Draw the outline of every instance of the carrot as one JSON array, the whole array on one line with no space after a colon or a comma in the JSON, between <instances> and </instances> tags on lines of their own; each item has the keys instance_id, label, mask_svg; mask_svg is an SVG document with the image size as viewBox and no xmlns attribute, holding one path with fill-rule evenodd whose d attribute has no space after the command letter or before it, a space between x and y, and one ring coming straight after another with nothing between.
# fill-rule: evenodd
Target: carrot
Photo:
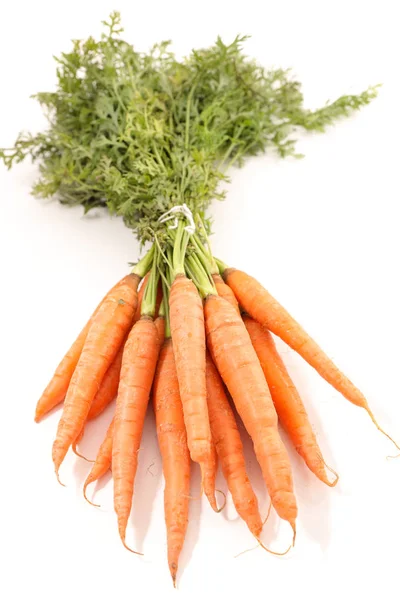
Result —
<instances>
[{"instance_id":1,"label":"carrot","mask_svg":"<svg viewBox=\"0 0 400 600\"><path fill-rule=\"evenodd\" d=\"M160 345L162 345L164 341L165 335L165 320L163 316L158 316L156 320L155 319L155 324L157 331L160 343Z\"/></svg>"},{"instance_id":2,"label":"carrot","mask_svg":"<svg viewBox=\"0 0 400 600\"><path fill-rule=\"evenodd\" d=\"M234 403L253 442L256 456L261 468L271 499L272 504L280 517L289 522L295 535L295 522L297 515L297 507L293 489L292 474L287 452L278 432L276 413L264 375L249 336L242 320L233 306L220 296L210 295L205 300L205 319L208 345L214 362L233 399Z\"/></svg>"},{"instance_id":3,"label":"carrot","mask_svg":"<svg viewBox=\"0 0 400 600\"><path fill-rule=\"evenodd\" d=\"M173 349L171 339L167 338L161 350L153 386L153 400L156 422L158 440L163 464L163 470L165 482L164 495L164 506L167 535L168 563L173 582L175 587L179 558L184 542L188 521L190 486L190 457L187 443L187 439Z\"/></svg>"},{"instance_id":4,"label":"carrot","mask_svg":"<svg viewBox=\"0 0 400 600\"><path fill-rule=\"evenodd\" d=\"M216 290L217 290L218 295L226 300L237 310L238 314L240 314L239 305L237 300L231 288L227 285L219 274L213 274L212 276Z\"/></svg>"},{"instance_id":5,"label":"carrot","mask_svg":"<svg viewBox=\"0 0 400 600\"><path fill-rule=\"evenodd\" d=\"M82 458L88 462L93 462L78 451L78 445L81 441L84 435L84 430L85 430L84 426L83 426L80 432L74 441L71 445L71 448L73 452L77 457Z\"/></svg>"},{"instance_id":6,"label":"carrot","mask_svg":"<svg viewBox=\"0 0 400 600\"><path fill-rule=\"evenodd\" d=\"M111 467L112 451L112 447L114 427L114 417L109 426L104 439L100 447L94 464L88 476L85 481L83 489L83 495L88 502L94 506L98 507L99 505L92 503L87 497L86 492L88 485L100 479Z\"/></svg>"},{"instance_id":7,"label":"carrot","mask_svg":"<svg viewBox=\"0 0 400 600\"><path fill-rule=\"evenodd\" d=\"M177 373L191 460L200 464L203 489L213 509L217 511L215 494L209 474L213 467L213 456L211 432L208 414L206 388L205 365L205 357L206 353L203 310L201 299L194 283L184 275L180 274L176 276L171 287L169 304L170 310L170 323Z\"/></svg>"},{"instance_id":8,"label":"carrot","mask_svg":"<svg viewBox=\"0 0 400 600\"><path fill-rule=\"evenodd\" d=\"M125 278L122 278L108 293L99 304L87 323L78 336L58 366L51 380L44 391L36 406L35 417L35 421L38 422L50 411L64 400L74 371L78 362L89 330L94 318L98 311L109 295L113 293L116 288L121 285Z\"/></svg>"},{"instance_id":9,"label":"carrot","mask_svg":"<svg viewBox=\"0 0 400 600\"><path fill-rule=\"evenodd\" d=\"M124 546L129 549L125 541L127 523L131 509L135 478L138 460L138 454L149 397L160 347L160 342L157 329L151 317L143 315L131 330L124 348L119 386L118 390L114 428L112 455L112 467L114 486L114 505L118 520L119 533Z\"/></svg>"},{"instance_id":10,"label":"carrot","mask_svg":"<svg viewBox=\"0 0 400 600\"><path fill-rule=\"evenodd\" d=\"M137 303L137 289L139 278L137 274L131 274L123 279L107 297L99 309L93 321L88 333L85 344L71 380L66 397L53 448L53 460L57 477L60 466L69 448L81 431L101 382L109 366L114 359L129 327L131 326Z\"/></svg>"},{"instance_id":11,"label":"carrot","mask_svg":"<svg viewBox=\"0 0 400 600\"><path fill-rule=\"evenodd\" d=\"M100 388L94 399L88 416L88 420L92 420L104 411L104 410L112 401L116 397L118 390L124 345L126 340L124 340L113 362L110 366L104 378ZM140 313L144 294L150 273L147 273L139 290L137 307L133 322L136 323L140 318ZM161 334L161 327L159 332Z\"/></svg>"},{"instance_id":12,"label":"carrot","mask_svg":"<svg viewBox=\"0 0 400 600\"><path fill-rule=\"evenodd\" d=\"M308 418L306 410L299 394L277 350L271 333L250 317L244 315L243 319L267 381L279 419L292 441L296 450L303 459L311 471L322 481L330 486L335 486L338 480L337 474L333 482L329 481L325 468L326 465L314 433Z\"/></svg>"},{"instance_id":13,"label":"carrot","mask_svg":"<svg viewBox=\"0 0 400 600\"><path fill-rule=\"evenodd\" d=\"M126 337L120 347L114 360L109 367L104 377L100 387L91 405L87 419L88 422L100 415L105 409L115 398L117 394L120 377L120 373L122 361L122 358ZM140 314L143 296L145 291L150 272L148 272L144 278L138 292L138 301L133 323L140 319ZM83 458L85 458L76 451L76 447L83 437L84 427L72 446L74 453Z\"/></svg>"},{"instance_id":14,"label":"carrot","mask_svg":"<svg viewBox=\"0 0 400 600\"><path fill-rule=\"evenodd\" d=\"M212 436L215 443L222 470L238 514L246 523L252 534L257 538L259 537L263 526L258 507L258 502L247 475L242 443L235 417L225 392L223 384L209 353L207 352L206 364L207 400Z\"/></svg>"},{"instance_id":15,"label":"carrot","mask_svg":"<svg viewBox=\"0 0 400 600\"><path fill-rule=\"evenodd\" d=\"M378 424L363 394L337 367L318 345L265 288L254 278L239 270L227 268L224 272L224 279L232 289L240 304L250 316L284 341L294 350L300 354L318 373L350 402L366 410L376 427L400 449L396 443Z\"/></svg>"}]
</instances>

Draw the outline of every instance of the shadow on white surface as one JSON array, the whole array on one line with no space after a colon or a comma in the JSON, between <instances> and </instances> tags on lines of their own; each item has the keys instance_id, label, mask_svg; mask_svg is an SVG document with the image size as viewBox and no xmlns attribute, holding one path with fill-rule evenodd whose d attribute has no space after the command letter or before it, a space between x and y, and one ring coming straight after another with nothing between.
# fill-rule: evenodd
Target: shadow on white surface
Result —
<instances>
[{"instance_id":1,"label":"shadow on white surface","mask_svg":"<svg viewBox=\"0 0 400 600\"><path fill-rule=\"evenodd\" d=\"M130 520L128 527L134 531L134 535L135 543L134 548L139 552L144 553L144 544L154 513L154 505L157 494L161 484L162 476L162 463L157 441L155 419L151 402L150 401L147 413L141 443L139 454L137 474L136 475L132 508Z\"/></svg>"}]
</instances>

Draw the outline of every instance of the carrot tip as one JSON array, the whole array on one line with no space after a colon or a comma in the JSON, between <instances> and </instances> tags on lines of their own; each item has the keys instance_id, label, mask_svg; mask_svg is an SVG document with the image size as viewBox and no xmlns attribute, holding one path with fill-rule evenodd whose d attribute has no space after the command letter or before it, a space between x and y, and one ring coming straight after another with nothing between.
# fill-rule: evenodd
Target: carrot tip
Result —
<instances>
[{"instance_id":1,"label":"carrot tip","mask_svg":"<svg viewBox=\"0 0 400 600\"><path fill-rule=\"evenodd\" d=\"M400 446L397 443L387 432L382 429L376 420L372 412L368 406L366 408L367 412L371 419L374 424L378 430L379 431L393 443L398 450L400 450Z\"/></svg>"},{"instance_id":2,"label":"carrot tip","mask_svg":"<svg viewBox=\"0 0 400 600\"><path fill-rule=\"evenodd\" d=\"M332 474L334 475L334 477L333 481L329 481L327 477L323 480L325 484L332 488L335 487L339 480L339 476L337 472L324 461L325 468Z\"/></svg>"},{"instance_id":3,"label":"carrot tip","mask_svg":"<svg viewBox=\"0 0 400 600\"><path fill-rule=\"evenodd\" d=\"M90 463L94 463L96 461L94 460L88 459L88 458L78 452L76 445L74 445L73 444L72 449L74 453L77 457L81 458Z\"/></svg>"},{"instance_id":4,"label":"carrot tip","mask_svg":"<svg viewBox=\"0 0 400 600\"><path fill-rule=\"evenodd\" d=\"M134 550L129 547L126 543L125 539L121 536L120 536L124 547L129 551L137 555L144 556L144 554L140 552Z\"/></svg>"},{"instance_id":5,"label":"carrot tip","mask_svg":"<svg viewBox=\"0 0 400 600\"><path fill-rule=\"evenodd\" d=\"M63 483L61 481L59 477L59 473L57 468L55 472L57 479L58 483L62 486L65 487L67 486Z\"/></svg>"},{"instance_id":6,"label":"carrot tip","mask_svg":"<svg viewBox=\"0 0 400 600\"><path fill-rule=\"evenodd\" d=\"M91 480L87 480L84 485L83 491L83 495L85 499L88 503L94 507L99 508L102 506L98 504L96 504L90 500L87 496L86 492L88 485L93 481Z\"/></svg>"},{"instance_id":7,"label":"carrot tip","mask_svg":"<svg viewBox=\"0 0 400 600\"><path fill-rule=\"evenodd\" d=\"M177 586L176 584L177 572L177 564L175 563L171 563L170 566L170 571L173 584L173 585L176 590Z\"/></svg>"},{"instance_id":8,"label":"carrot tip","mask_svg":"<svg viewBox=\"0 0 400 600\"><path fill-rule=\"evenodd\" d=\"M296 546L295 545L296 537L296 526L295 522L291 522L291 521L289 522L292 528L293 532L292 547Z\"/></svg>"},{"instance_id":9,"label":"carrot tip","mask_svg":"<svg viewBox=\"0 0 400 600\"><path fill-rule=\"evenodd\" d=\"M216 489L216 492L219 492L223 497L223 502L221 506L222 507L217 508L215 512L219 513L223 511L226 505L227 499L226 495L222 490Z\"/></svg>"},{"instance_id":10,"label":"carrot tip","mask_svg":"<svg viewBox=\"0 0 400 600\"><path fill-rule=\"evenodd\" d=\"M290 551L294 544L293 543L289 545L289 546L284 552L280 552L274 551L266 547L259 538L256 537L257 543L258 541L259 546L269 553L274 555L277 556L283 556L287 554Z\"/></svg>"},{"instance_id":11,"label":"carrot tip","mask_svg":"<svg viewBox=\"0 0 400 600\"><path fill-rule=\"evenodd\" d=\"M262 524L264 526L268 520L270 516L272 507L272 502L270 501L269 507L267 513L267 514ZM255 536L256 538L257 540L257 536Z\"/></svg>"},{"instance_id":12,"label":"carrot tip","mask_svg":"<svg viewBox=\"0 0 400 600\"><path fill-rule=\"evenodd\" d=\"M254 551L260 547L259 544L258 545L251 548L249 548L245 550L241 551L241 552L234 556L234 558L237 558L248 552ZM258 540L258 539L255 535L254 537Z\"/></svg>"}]
</instances>

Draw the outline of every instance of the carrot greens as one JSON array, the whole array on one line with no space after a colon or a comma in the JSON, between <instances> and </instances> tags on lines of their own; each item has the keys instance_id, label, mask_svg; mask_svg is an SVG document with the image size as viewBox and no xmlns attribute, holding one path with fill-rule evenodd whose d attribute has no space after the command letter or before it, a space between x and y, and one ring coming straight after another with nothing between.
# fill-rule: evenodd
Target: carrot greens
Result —
<instances>
[{"instance_id":1,"label":"carrot greens","mask_svg":"<svg viewBox=\"0 0 400 600\"><path fill-rule=\"evenodd\" d=\"M228 178L229 166L243 164L246 157L274 149L280 156L296 156L296 130L321 131L338 119L369 103L376 96L376 88L371 88L356 96L344 96L314 112L304 108L301 87L288 70L266 69L244 55L243 47L246 37L238 37L227 45L219 38L211 48L194 50L183 60L177 60L167 41L157 44L146 53L140 52L121 38L122 28L119 14L115 11L104 25L105 30L99 42L91 37L84 41L74 41L71 50L57 58L57 83L55 91L38 93L35 97L47 114L48 130L35 135L23 133L17 138L14 148L0 150L0 156L9 168L29 156L39 164L40 176L32 192L41 197L55 196L63 204L82 205L86 212L98 206L106 206L110 213L122 216L127 226L133 229L141 241L153 240L154 232L165 229L158 221L159 217L174 205L185 202L194 214L200 214L209 228L205 212L211 201L225 196L219 184Z\"/></svg>"}]
</instances>

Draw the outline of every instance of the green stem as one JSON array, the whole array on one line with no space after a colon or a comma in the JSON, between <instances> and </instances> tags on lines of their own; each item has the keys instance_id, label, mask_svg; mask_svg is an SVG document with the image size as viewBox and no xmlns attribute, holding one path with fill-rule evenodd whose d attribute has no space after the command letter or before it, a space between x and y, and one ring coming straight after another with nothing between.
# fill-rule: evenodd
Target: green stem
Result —
<instances>
[{"instance_id":1,"label":"green stem","mask_svg":"<svg viewBox=\"0 0 400 600\"><path fill-rule=\"evenodd\" d=\"M158 287L159 275L159 255L157 249L155 247L153 262L149 278L144 295L142 302L141 311L141 316L148 316L154 319L155 313Z\"/></svg>"},{"instance_id":2,"label":"green stem","mask_svg":"<svg viewBox=\"0 0 400 600\"><path fill-rule=\"evenodd\" d=\"M155 251L155 246L154 243L146 254L135 266L132 270L132 274L135 274L142 278L145 276L150 269L152 264Z\"/></svg>"},{"instance_id":3,"label":"green stem","mask_svg":"<svg viewBox=\"0 0 400 600\"><path fill-rule=\"evenodd\" d=\"M171 337L170 322L169 299L169 290L165 283L163 278L162 282L163 296L163 310L165 322L165 338L167 339ZM160 314L161 316L161 311Z\"/></svg>"},{"instance_id":4,"label":"green stem","mask_svg":"<svg viewBox=\"0 0 400 600\"><path fill-rule=\"evenodd\" d=\"M185 257L190 235L185 229L184 221L180 220L176 231L174 243L173 248L173 256L172 260L173 272L173 280L178 275L185 274Z\"/></svg>"},{"instance_id":5,"label":"green stem","mask_svg":"<svg viewBox=\"0 0 400 600\"><path fill-rule=\"evenodd\" d=\"M202 264L199 258L194 254L190 255L192 256L187 257L186 262L187 268L190 275L199 291L200 295L204 298L210 295L214 295L217 293L214 285L210 279L209 275Z\"/></svg>"},{"instance_id":6,"label":"green stem","mask_svg":"<svg viewBox=\"0 0 400 600\"><path fill-rule=\"evenodd\" d=\"M218 273L218 268L214 260L213 254L207 233L203 221L198 213L196 216L197 223L197 227L201 230L201 233L205 240L205 244L207 248L207 252L198 234L195 235L197 242L202 246L203 252L207 257L210 267L210 271L212 275Z\"/></svg>"},{"instance_id":7,"label":"green stem","mask_svg":"<svg viewBox=\"0 0 400 600\"><path fill-rule=\"evenodd\" d=\"M228 265L227 265L220 260L215 257L213 257L214 260L218 268L220 274L222 275L228 267Z\"/></svg>"}]
</instances>

